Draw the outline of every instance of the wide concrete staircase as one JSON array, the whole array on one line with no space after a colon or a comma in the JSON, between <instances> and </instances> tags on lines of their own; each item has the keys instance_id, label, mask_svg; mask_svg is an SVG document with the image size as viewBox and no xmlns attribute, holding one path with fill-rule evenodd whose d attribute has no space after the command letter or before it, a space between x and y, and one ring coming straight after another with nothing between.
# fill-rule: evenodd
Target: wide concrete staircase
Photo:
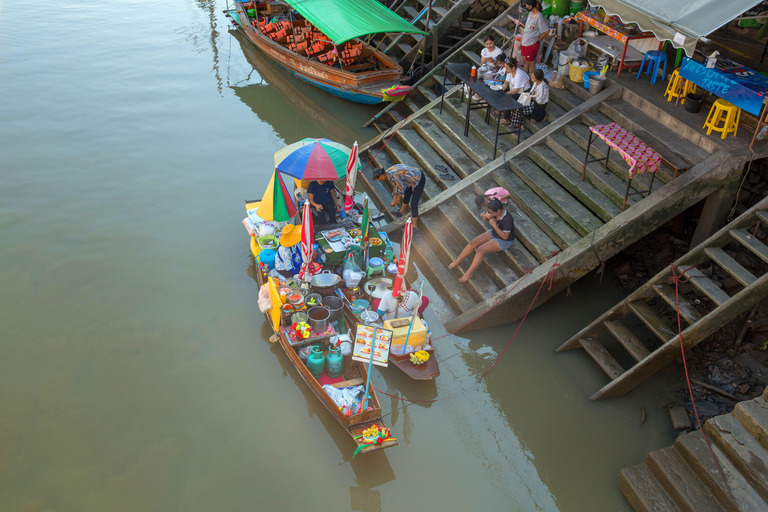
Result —
<instances>
[{"instance_id":1,"label":"wide concrete staircase","mask_svg":"<svg viewBox=\"0 0 768 512\"><path fill-rule=\"evenodd\" d=\"M696 431L679 436L673 446L650 452L644 463L622 469L618 477L619 488L636 512L768 512L768 389L761 397L737 404L731 413L711 418L703 426L719 467L708 449L701 431Z\"/></svg>"},{"instance_id":2,"label":"wide concrete staircase","mask_svg":"<svg viewBox=\"0 0 768 512\"><path fill-rule=\"evenodd\" d=\"M768 241L762 227L768 225L768 198L766 198L655 276L562 345L557 352L581 348L601 367L611 381L591 396L594 400L624 395L681 354L681 347L689 350L768 295ZM671 280L676 276L684 276L683 281L692 285L690 290L679 290ZM679 310L682 334L678 334L677 315ZM639 323L642 327L630 328Z\"/></svg>"},{"instance_id":3,"label":"wide concrete staircase","mask_svg":"<svg viewBox=\"0 0 768 512\"><path fill-rule=\"evenodd\" d=\"M404 111L392 109L386 115L403 124L393 136L391 128L378 143L365 146L361 154L363 166L385 168L398 162L424 169L427 177L416 242L412 247L413 260L443 296L457 317L471 310L487 309L506 296L510 285L537 266L587 237L620 214L628 179L628 165L613 151L606 168L602 163L589 163L583 182L581 172L588 142L589 126L615 121L634 132L664 157L665 162L651 184L651 175L639 175L632 180L628 211L648 194L661 188L679 173L698 164L710 156L699 144L648 114L655 107L615 88L595 97L566 80L567 89L551 89L547 120L542 123L525 122L527 130L519 142L514 135L503 136L499 145L506 156L492 161L495 120L490 122L478 111L471 112L469 137L463 135L465 117L459 90L454 89L446 94L442 114L439 107L439 99L428 85L419 86L420 97L408 98L405 103L413 115L406 121ZM468 259L451 271L447 267L469 241L489 227L480 220L475 195L495 186L501 186L513 193L509 207L515 221L515 242L510 250L488 255L471 280L461 284L457 280L472 262ZM361 179L380 209L385 211L392 198L391 190L386 183L371 181L366 174ZM592 158L604 157L608 148L601 140L591 147ZM440 179L438 165L448 168L458 181ZM391 231L402 225L387 211ZM655 228L648 222L645 233Z\"/></svg>"}]
</instances>

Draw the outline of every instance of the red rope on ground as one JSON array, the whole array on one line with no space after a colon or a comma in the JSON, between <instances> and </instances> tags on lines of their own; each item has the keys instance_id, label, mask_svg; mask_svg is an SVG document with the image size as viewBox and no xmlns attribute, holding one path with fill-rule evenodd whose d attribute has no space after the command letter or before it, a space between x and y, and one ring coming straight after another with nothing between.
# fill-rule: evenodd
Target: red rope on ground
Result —
<instances>
[{"instance_id":1,"label":"red rope on ground","mask_svg":"<svg viewBox=\"0 0 768 512\"><path fill-rule=\"evenodd\" d=\"M539 288L524 316L523 316L511 338L501 353L486 372L477 379L478 383L493 369L509 347L519 331L537 299L540 292L547 280L547 276L551 273L549 290L551 289L553 282L555 268L561 264L554 262L545 275Z\"/></svg>"},{"instance_id":2,"label":"red rope on ground","mask_svg":"<svg viewBox=\"0 0 768 512\"><path fill-rule=\"evenodd\" d=\"M678 286L687 271L695 267L691 266L682 271L679 277L675 274L674 265L671 265L672 271L672 275L669 279L675 283L676 305L676 310L681 352L688 389L697 423L702 434L705 442L721 476L726 488L733 499L733 493L724 475L723 471L719 462L713 451L698 414L694 398L686 360L685 357L680 314ZM685 283L689 281L691 277L686 276L686 280L681 282Z\"/></svg>"}]
</instances>

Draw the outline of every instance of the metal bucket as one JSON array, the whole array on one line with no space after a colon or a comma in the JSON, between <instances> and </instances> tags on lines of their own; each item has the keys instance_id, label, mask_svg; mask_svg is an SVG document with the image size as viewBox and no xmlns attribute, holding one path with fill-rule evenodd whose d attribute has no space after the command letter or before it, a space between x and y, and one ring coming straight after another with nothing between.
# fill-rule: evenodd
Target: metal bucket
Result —
<instances>
[{"instance_id":1,"label":"metal bucket","mask_svg":"<svg viewBox=\"0 0 768 512\"><path fill-rule=\"evenodd\" d=\"M308 310L307 314L309 318L309 324L313 333L320 334L325 332L328 327L330 314L329 310L321 306L315 307Z\"/></svg>"},{"instance_id":2,"label":"metal bucket","mask_svg":"<svg viewBox=\"0 0 768 512\"><path fill-rule=\"evenodd\" d=\"M328 309L330 315L329 318L329 322L336 321L343 306L343 301L339 297L335 296L327 296L323 298L323 306Z\"/></svg>"},{"instance_id":3,"label":"metal bucket","mask_svg":"<svg viewBox=\"0 0 768 512\"><path fill-rule=\"evenodd\" d=\"M590 93L594 95L602 91L606 83L606 77L599 75L595 76L591 76L589 79L589 85L590 83L589 89Z\"/></svg>"},{"instance_id":4,"label":"metal bucket","mask_svg":"<svg viewBox=\"0 0 768 512\"><path fill-rule=\"evenodd\" d=\"M323 299L321 295L317 293L311 293L306 296L304 300L304 304L309 308L322 305L322 301Z\"/></svg>"}]
</instances>

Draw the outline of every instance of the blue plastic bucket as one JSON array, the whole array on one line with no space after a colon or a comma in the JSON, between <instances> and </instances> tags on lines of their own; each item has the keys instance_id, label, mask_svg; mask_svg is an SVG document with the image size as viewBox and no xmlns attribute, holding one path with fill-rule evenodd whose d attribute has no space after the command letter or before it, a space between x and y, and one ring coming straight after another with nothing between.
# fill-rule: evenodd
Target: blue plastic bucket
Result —
<instances>
[{"instance_id":1,"label":"blue plastic bucket","mask_svg":"<svg viewBox=\"0 0 768 512\"><path fill-rule=\"evenodd\" d=\"M274 268L276 253L273 249L265 249L260 252L258 257L260 262L265 265L270 269Z\"/></svg>"},{"instance_id":2,"label":"blue plastic bucket","mask_svg":"<svg viewBox=\"0 0 768 512\"><path fill-rule=\"evenodd\" d=\"M585 88L589 90L589 77L598 75L601 73L593 71L589 71L584 73L584 79L583 83Z\"/></svg>"}]
</instances>

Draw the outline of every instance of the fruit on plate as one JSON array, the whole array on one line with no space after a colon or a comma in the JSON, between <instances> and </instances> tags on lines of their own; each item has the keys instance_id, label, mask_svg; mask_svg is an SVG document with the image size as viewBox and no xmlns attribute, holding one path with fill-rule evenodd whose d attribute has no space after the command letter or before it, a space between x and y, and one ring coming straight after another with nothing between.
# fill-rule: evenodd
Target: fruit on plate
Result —
<instances>
[{"instance_id":1,"label":"fruit on plate","mask_svg":"<svg viewBox=\"0 0 768 512\"><path fill-rule=\"evenodd\" d=\"M381 238L373 237L374 238L370 238L370 244L376 246L381 245L383 242Z\"/></svg>"}]
</instances>

